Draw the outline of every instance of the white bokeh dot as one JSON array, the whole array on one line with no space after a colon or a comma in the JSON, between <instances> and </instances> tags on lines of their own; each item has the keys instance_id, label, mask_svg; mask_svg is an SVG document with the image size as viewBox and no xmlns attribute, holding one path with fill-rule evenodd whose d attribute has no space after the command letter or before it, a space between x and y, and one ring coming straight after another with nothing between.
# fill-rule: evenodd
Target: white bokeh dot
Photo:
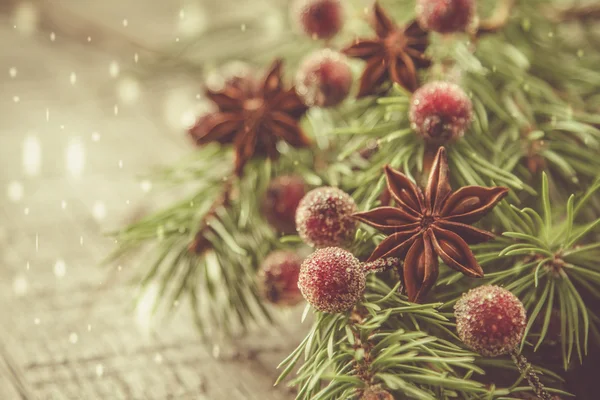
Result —
<instances>
[{"instance_id":1,"label":"white bokeh dot","mask_svg":"<svg viewBox=\"0 0 600 400\"><path fill-rule=\"evenodd\" d=\"M104 203L100 201L96 201L93 205L92 210L92 214L93 218L97 221L100 221L106 218L107 210L106 212L106 207Z\"/></svg>"},{"instance_id":2,"label":"white bokeh dot","mask_svg":"<svg viewBox=\"0 0 600 400\"><path fill-rule=\"evenodd\" d=\"M64 260L60 259L55 262L54 269L54 273L57 278L61 278L65 276L66 274L66 264Z\"/></svg>"},{"instance_id":3,"label":"white bokeh dot","mask_svg":"<svg viewBox=\"0 0 600 400\"><path fill-rule=\"evenodd\" d=\"M109 75L114 78L115 78L119 75L120 71L120 67L117 61L112 61L109 66Z\"/></svg>"},{"instance_id":4,"label":"white bokeh dot","mask_svg":"<svg viewBox=\"0 0 600 400\"><path fill-rule=\"evenodd\" d=\"M24 274L19 274L14 278L13 285L13 289L16 296L23 296L27 293L29 286L28 280Z\"/></svg>"},{"instance_id":5,"label":"white bokeh dot","mask_svg":"<svg viewBox=\"0 0 600 400\"><path fill-rule=\"evenodd\" d=\"M10 201L17 203L22 200L22 199L24 195L24 188L22 183L18 181L13 181L8 184L7 189L7 195Z\"/></svg>"}]
</instances>

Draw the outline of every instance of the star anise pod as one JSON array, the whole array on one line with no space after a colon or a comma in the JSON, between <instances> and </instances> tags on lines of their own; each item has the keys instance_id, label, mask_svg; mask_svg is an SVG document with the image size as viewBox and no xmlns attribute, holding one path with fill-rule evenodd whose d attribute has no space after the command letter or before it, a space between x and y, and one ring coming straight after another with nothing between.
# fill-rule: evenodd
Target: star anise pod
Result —
<instances>
[{"instance_id":1,"label":"star anise pod","mask_svg":"<svg viewBox=\"0 0 600 400\"><path fill-rule=\"evenodd\" d=\"M223 144L232 144L235 148L235 173L240 176L247 161L256 155L263 155L275 160L279 155L277 148L278 141L283 140L295 147L307 146L310 142L299 126L299 120L307 110L293 87L286 90L282 81L282 60L275 60L261 83L250 81L250 78L237 78L245 80L242 85L238 80L226 83L223 89L216 91L207 88L205 95L217 105L219 111L202 116L189 132L198 145L204 145L214 141Z\"/></svg>"},{"instance_id":2,"label":"star anise pod","mask_svg":"<svg viewBox=\"0 0 600 400\"><path fill-rule=\"evenodd\" d=\"M474 257L469 245L483 242L495 238L492 233L470 226L490 211L509 191L504 187L495 187L467 186L453 192L449 183L447 159L444 147L440 147L434 160L425 193L403 174L389 166L385 167L387 186L397 207L380 207L367 212L354 214L355 218L378 229L389 236L376 247L368 262L381 258L396 257L404 260L403 273L404 283L410 301L420 302L436 282L439 270L438 256L450 267L470 277L483 277L483 270Z\"/></svg>"},{"instance_id":3,"label":"star anise pod","mask_svg":"<svg viewBox=\"0 0 600 400\"><path fill-rule=\"evenodd\" d=\"M360 38L342 51L348 56L365 60L367 64L360 81L360 89L357 96L362 97L376 92L379 87L387 80L397 83L412 92L418 88L418 69L426 68L431 65L431 61L425 54L429 42L428 33L421 28L416 21L412 21L408 25L401 27L394 23L377 2L374 6L374 28L378 37L371 39Z\"/></svg>"}]
</instances>

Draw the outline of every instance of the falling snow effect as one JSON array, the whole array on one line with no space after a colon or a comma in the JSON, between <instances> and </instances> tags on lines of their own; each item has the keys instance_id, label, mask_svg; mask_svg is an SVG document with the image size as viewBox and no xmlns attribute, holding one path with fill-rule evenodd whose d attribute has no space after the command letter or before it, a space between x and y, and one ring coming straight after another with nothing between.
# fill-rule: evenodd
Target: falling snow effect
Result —
<instances>
[{"instance_id":1,"label":"falling snow effect","mask_svg":"<svg viewBox=\"0 0 600 400\"><path fill-rule=\"evenodd\" d=\"M42 150L40 142L36 135L28 135L25 139L23 145L23 153L22 157L24 170L25 174L29 176L36 176L40 173L41 165Z\"/></svg>"}]
</instances>

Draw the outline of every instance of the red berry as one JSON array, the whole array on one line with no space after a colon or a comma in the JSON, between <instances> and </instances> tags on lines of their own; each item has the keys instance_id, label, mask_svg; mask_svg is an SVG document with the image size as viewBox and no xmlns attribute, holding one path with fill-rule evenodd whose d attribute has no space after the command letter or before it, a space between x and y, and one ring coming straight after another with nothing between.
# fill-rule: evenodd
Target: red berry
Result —
<instances>
[{"instance_id":1,"label":"red berry","mask_svg":"<svg viewBox=\"0 0 600 400\"><path fill-rule=\"evenodd\" d=\"M420 25L424 29L441 33L464 32L472 22L475 16L476 7L475 0L417 0L416 9L416 14Z\"/></svg>"},{"instance_id":2,"label":"red berry","mask_svg":"<svg viewBox=\"0 0 600 400\"><path fill-rule=\"evenodd\" d=\"M522 339L526 324L526 311L520 300L508 290L497 286L485 285L470 290L459 299L455 306L455 314L457 322L457 331L460 338L468 347L483 355L492 357L512 352L518 346Z\"/></svg>"},{"instance_id":3,"label":"red berry","mask_svg":"<svg viewBox=\"0 0 600 400\"><path fill-rule=\"evenodd\" d=\"M436 81L425 84L413 94L410 105L409 116L413 129L429 143L441 145L461 138L472 121L472 104L470 99L460 86L452 83L440 81Z\"/></svg>"},{"instance_id":4,"label":"red berry","mask_svg":"<svg viewBox=\"0 0 600 400\"><path fill-rule=\"evenodd\" d=\"M262 202L262 213L270 224L279 232L286 234L296 233L295 216L298 205L306 193L306 186L304 181L301 177L293 176L281 176L272 180L269 185Z\"/></svg>"},{"instance_id":5,"label":"red berry","mask_svg":"<svg viewBox=\"0 0 600 400\"><path fill-rule=\"evenodd\" d=\"M302 263L298 284L303 296L313 307L322 312L337 313L346 311L353 307L362 295L365 289L365 275L359 260L349 252L340 248L328 247L316 251Z\"/></svg>"},{"instance_id":6,"label":"red berry","mask_svg":"<svg viewBox=\"0 0 600 400\"><path fill-rule=\"evenodd\" d=\"M262 264L259 274L259 280L261 289L265 298L272 303L279 305L293 306L301 302L303 298L298 286L298 281L302 259L295 251L278 250L271 253L266 257Z\"/></svg>"},{"instance_id":7,"label":"red berry","mask_svg":"<svg viewBox=\"0 0 600 400\"><path fill-rule=\"evenodd\" d=\"M325 107L335 106L342 102L349 94L352 84L352 74L349 65L345 56L340 53L328 49L324 49L313 53L304 59L296 75L296 90L299 96L302 97L306 105Z\"/></svg>"},{"instance_id":8,"label":"red berry","mask_svg":"<svg viewBox=\"0 0 600 400\"><path fill-rule=\"evenodd\" d=\"M378 386L372 386L364 391L362 396L361 396L360 400L395 400L392 394Z\"/></svg>"},{"instance_id":9,"label":"red berry","mask_svg":"<svg viewBox=\"0 0 600 400\"><path fill-rule=\"evenodd\" d=\"M344 22L344 11L340 0L296 0L292 8L292 15L306 34L314 38L323 39L328 39L336 35L342 29Z\"/></svg>"},{"instance_id":10,"label":"red berry","mask_svg":"<svg viewBox=\"0 0 600 400\"><path fill-rule=\"evenodd\" d=\"M298 233L305 243L314 247L342 246L350 242L354 236L357 224L351 215L358 210L352 197L341 190L333 187L321 187L311 191L301 200L296 213L296 225Z\"/></svg>"}]
</instances>

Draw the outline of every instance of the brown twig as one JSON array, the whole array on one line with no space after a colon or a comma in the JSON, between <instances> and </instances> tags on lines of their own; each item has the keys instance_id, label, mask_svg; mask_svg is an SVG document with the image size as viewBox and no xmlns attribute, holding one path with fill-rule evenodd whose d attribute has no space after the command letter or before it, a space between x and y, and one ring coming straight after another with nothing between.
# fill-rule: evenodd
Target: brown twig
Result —
<instances>
[{"instance_id":1,"label":"brown twig","mask_svg":"<svg viewBox=\"0 0 600 400\"><path fill-rule=\"evenodd\" d=\"M231 196L233 185L234 176L230 176L224 183L222 192L215 200L205 215L200 222L200 227L193 240L188 247L189 251L199 255L202 254L211 248L211 245L209 241L206 237L207 233L211 230L210 222L212 218L214 218L217 212L220 208L225 207L230 204Z\"/></svg>"},{"instance_id":2,"label":"brown twig","mask_svg":"<svg viewBox=\"0 0 600 400\"><path fill-rule=\"evenodd\" d=\"M506 25L510 17L512 9L513 9L517 1L518 0L499 0L496 8L492 16L488 18L481 21L480 22L475 35L478 36L485 34L498 32L500 30Z\"/></svg>"}]
</instances>

